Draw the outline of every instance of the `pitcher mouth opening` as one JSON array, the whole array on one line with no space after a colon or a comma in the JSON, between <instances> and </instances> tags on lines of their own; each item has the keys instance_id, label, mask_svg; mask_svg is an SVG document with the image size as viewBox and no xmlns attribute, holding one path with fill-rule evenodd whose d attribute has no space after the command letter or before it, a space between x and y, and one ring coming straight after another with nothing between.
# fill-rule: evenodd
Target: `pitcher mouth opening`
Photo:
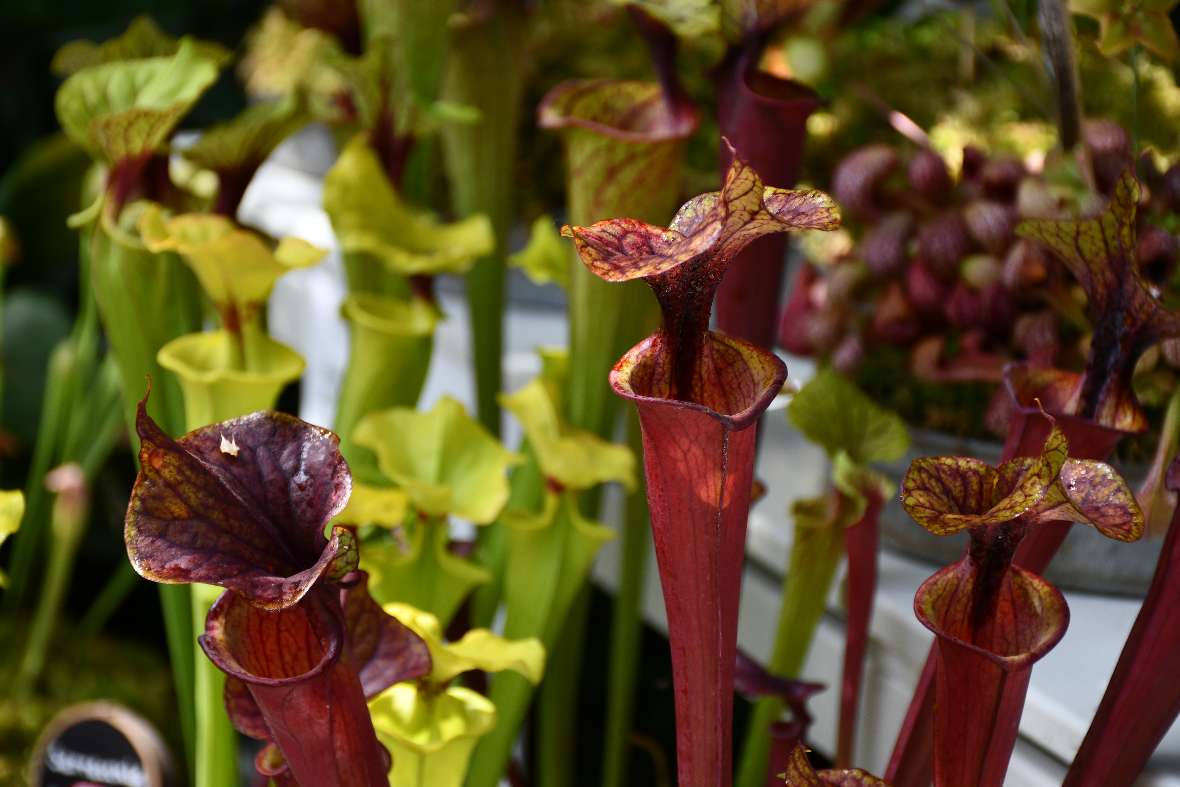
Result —
<instances>
[{"instance_id":1,"label":"pitcher mouth opening","mask_svg":"<svg viewBox=\"0 0 1180 787\"><path fill-rule=\"evenodd\" d=\"M728 430L737 431L752 425L781 390L787 375L786 366L777 356L746 341L714 332L707 332L702 350L702 357L691 399L671 399L671 366L663 335L658 333L646 338L626 352L610 373L610 383L617 394L638 404L652 404L697 410L716 419Z\"/></svg>"},{"instance_id":2,"label":"pitcher mouth opening","mask_svg":"<svg viewBox=\"0 0 1180 787\"><path fill-rule=\"evenodd\" d=\"M344 633L342 617L316 592L309 593L300 603L282 610L270 611L257 608L237 593L226 591L214 603L206 619L205 632L197 640L208 658L223 672L248 684L273 687L294 685L315 678L333 666L340 657ZM304 646L295 648L279 646L280 638L284 642L296 640ZM267 630L274 641L268 641Z\"/></svg>"},{"instance_id":3,"label":"pitcher mouth opening","mask_svg":"<svg viewBox=\"0 0 1180 787\"><path fill-rule=\"evenodd\" d=\"M994 663L1008 673L1030 667L1050 651L1064 636L1069 620L1069 610L1064 598L1058 589L1037 575L1015 566L1009 567L1012 582L1025 588L1029 594L1040 599L1038 619L1033 622L1039 635L1023 645L991 650L966 638L968 626L956 626L948 619L956 614L952 611L936 614L932 607L933 598L962 592L967 578L961 575L961 562L944 568L922 583L915 596L914 611L919 621L939 638L952 642Z\"/></svg>"},{"instance_id":4,"label":"pitcher mouth opening","mask_svg":"<svg viewBox=\"0 0 1180 787\"><path fill-rule=\"evenodd\" d=\"M694 133L699 123L699 112L691 102L678 100L670 105L658 82L601 80L572 80L557 85L544 96L538 107L538 124L545 129L579 128L623 141L651 143L684 139ZM628 100L603 100L603 96L629 91Z\"/></svg>"}]
</instances>

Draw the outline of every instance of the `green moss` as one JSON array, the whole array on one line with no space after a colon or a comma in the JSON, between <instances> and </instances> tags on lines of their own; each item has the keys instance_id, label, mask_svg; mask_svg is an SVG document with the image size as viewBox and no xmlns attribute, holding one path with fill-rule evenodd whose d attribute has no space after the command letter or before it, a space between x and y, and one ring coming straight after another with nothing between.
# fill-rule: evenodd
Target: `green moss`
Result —
<instances>
[{"instance_id":1,"label":"green moss","mask_svg":"<svg viewBox=\"0 0 1180 787\"><path fill-rule=\"evenodd\" d=\"M62 627L49 651L50 658L31 698L17 700L8 689L0 697L0 785L22 785L32 747L41 731L54 715L66 706L100 699L123 705L144 716L158 728L173 751L178 753L180 737L170 674L165 660L156 652L139 644L97 637L83 641L70 629ZM25 622L4 621L0 626L0 642L17 643L24 641ZM0 669L0 685L11 687L10 664Z\"/></svg>"}]
</instances>

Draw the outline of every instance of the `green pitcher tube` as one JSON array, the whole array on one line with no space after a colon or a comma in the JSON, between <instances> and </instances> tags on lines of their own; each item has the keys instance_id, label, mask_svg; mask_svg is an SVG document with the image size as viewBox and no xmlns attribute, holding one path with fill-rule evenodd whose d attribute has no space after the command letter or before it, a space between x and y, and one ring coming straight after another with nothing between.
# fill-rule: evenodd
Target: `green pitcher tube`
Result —
<instances>
[{"instance_id":1,"label":"green pitcher tube","mask_svg":"<svg viewBox=\"0 0 1180 787\"><path fill-rule=\"evenodd\" d=\"M566 170L568 222L585 227L599 220L626 216L652 223L667 223L681 198L681 171L685 142L698 126L698 114L691 105L669 105L656 82L592 80L578 80L561 83L544 97L537 113L540 126L561 131ZM612 437L616 397L608 389L607 374L618 358L643 336L648 323L655 320L655 302L642 282L614 285L599 280L578 261L572 251L569 302L571 375L567 405L570 422L605 437Z\"/></svg>"},{"instance_id":2,"label":"green pitcher tube","mask_svg":"<svg viewBox=\"0 0 1180 787\"><path fill-rule=\"evenodd\" d=\"M157 353L168 341L201 327L200 291L194 275L175 253L151 253L134 235L108 227L106 217L95 217L89 226L82 229L82 243L86 244L93 292L110 350L118 369L123 396L125 418L133 446L138 445L133 425L135 405L146 389L149 375L152 381L153 394L148 403L149 412L170 434L179 434L184 429L184 406L178 381L158 364ZM191 630L189 588L182 585L163 585L159 587L169 651L179 703L178 710L188 749L192 747L194 659L190 642Z\"/></svg>"},{"instance_id":3,"label":"green pitcher tube","mask_svg":"<svg viewBox=\"0 0 1180 787\"><path fill-rule=\"evenodd\" d=\"M186 431L260 410L271 409L285 386L299 378L304 368L304 360L297 352L261 333L252 338L251 369L247 372L234 362L238 352L238 339L227 331L219 330L183 336L168 343L157 355L160 366L176 375L183 393Z\"/></svg>"},{"instance_id":4,"label":"green pitcher tube","mask_svg":"<svg viewBox=\"0 0 1180 787\"><path fill-rule=\"evenodd\" d=\"M121 376L126 417L132 436L135 405L146 389L148 375L152 378L152 395L148 403L149 412L169 433L178 434L185 425L183 402L177 379L163 372L156 355L169 341L200 328L202 313L200 290L194 275L175 253L152 253L133 235L120 231L111 232L102 219L86 230L93 290L105 333Z\"/></svg>"},{"instance_id":5,"label":"green pitcher tube","mask_svg":"<svg viewBox=\"0 0 1180 787\"><path fill-rule=\"evenodd\" d=\"M342 312L349 325L351 333L349 363L341 386L334 429L340 436L342 453L351 463L357 450L352 440L352 434L357 423L365 414L392 407L415 407L422 389L432 354L434 329L442 316L437 306L421 298L402 298L355 291L343 303Z\"/></svg>"}]
</instances>

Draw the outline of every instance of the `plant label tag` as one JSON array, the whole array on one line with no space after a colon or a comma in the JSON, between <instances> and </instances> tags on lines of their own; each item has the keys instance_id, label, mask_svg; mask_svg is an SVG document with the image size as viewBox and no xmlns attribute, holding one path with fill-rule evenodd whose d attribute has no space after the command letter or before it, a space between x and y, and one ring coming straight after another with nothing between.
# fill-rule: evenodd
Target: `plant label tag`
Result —
<instances>
[{"instance_id":1,"label":"plant label tag","mask_svg":"<svg viewBox=\"0 0 1180 787\"><path fill-rule=\"evenodd\" d=\"M29 781L32 787L173 787L171 758L161 738L151 724L129 710L110 703L98 702L69 707L58 714L47 726L34 749L34 755L30 765Z\"/></svg>"}]
</instances>

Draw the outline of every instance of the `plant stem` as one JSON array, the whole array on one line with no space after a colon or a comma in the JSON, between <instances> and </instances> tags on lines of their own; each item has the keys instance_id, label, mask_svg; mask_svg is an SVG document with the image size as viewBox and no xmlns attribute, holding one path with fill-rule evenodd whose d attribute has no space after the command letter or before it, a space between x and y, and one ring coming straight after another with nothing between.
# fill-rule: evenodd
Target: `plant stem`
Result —
<instances>
[{"instance_id":1,"label":"plant stem","mask_svg":"<svg viewBox=\"0 0 1180 787\"><path fill-rule=\"evenodd\" d=\"M497 245L492 254L477 261L466 280L477 391L478 420L494 435L500 434L500 409L496 398L501 388L501 362L503 339L503 314L507 236L514 218L513 212L517 135L521 109L522 83L519 61L524 31L524 17L520 3L502 3L484 18L470 21L455 32L455 42L450 51L444 94L447 99L475 107L480 113L480 121L470 125L450 124L444 132L444 154L452 190L455 210L458 215L486 214L492 225Z\"/></svg>"},{"instance_id":2,"label":"plant stem","mask_svg":"<svg viewBox=\"0 0 1180 787\"><path fill-rule=\"evenodd\" d=\"M847 609L845 650L843 666L837 741L836 768L849 768L855 759L855 741L861 686L865 665L870 624L877 583L877 568L879 537L878 520L883 501L880 494L869 493L866 510L860 521L845 532L845 548L847 555Z\"/></svg>"},{"instance_id":3,"label":"plant stem","mask_svg":"<svg viewBox=\"0 0 1180 787\"><path fill-rule=\"evenodd\" d=\"M801 671L817 627L826 607L828 594L843 549L844 529L837 518L821 527L805 527L796 522L795 537L787 572L783 582L782 599L774 648L766 669L774 675L787 678L797 677ZM735 784L739 787L761 787L765 784L770 750L769 726L781 716L785 705L778 698L762 698L757 702L746 732L745 743Z\"/></svg>"},{"instance_id":4,"label":"plant stem","mask_svg":"<svg viewBox=\"0 0 1180 787\"><path fill-rule=\"evenodd\" d=\"M588 585L583 585L570 609L561 633L550 652L546 669L546 679L539 688L537 730L539 741L537 749L537 773L534 783L539 787L569 787L575 773L576 748L574 731L578 723L578 695L590 602L590 593Z\"/></svg>"},{"instance_id":5,"label":"plant stem","mask_svg":"<svg viewBox=\"0 0 1180 787\"><path fill-rule=\"evenodd\" d=\"M15 539L9 570L9 585L5 594L5 609L10 612L17 609L27 594L32 572L42 547L49 540L44 532L46 523L44 479L56 454L65 415L70 411L65 396L67 388L66 380L74 368L74 354L70 339L65 339L52 352L49 359L43 407L25 490L26 509L19 537Z\"/></svg>"},{"instance_id":6,"label":"plant stem","mask_svg":"<svg viewBox=\"0 0 1180 787\"><path fill-rule=\"evenodd\" d=\"M624 517L621 524L622 536L618 586L613 609L607 696L607 717L604 748L603 787L623 787L626 783L629 739L633 716L634 697L638 673L638 657L643 624L641 615L642 593L647 567L650 540L649 519L645 486L641 478L639 487L627 496ZM627 421L628 441L638 457L643 454L638 420L633 415Z\"/></svg>"},{"instance_id":7,"label":"plant stem","mask_svg":"<svg viewBox=\"0 0 1180 787\"><path fill-rule=\"evenodd\" d=\"M194 638L190 645L193 651L195 668L193 685L196 725L195 734L194 787L231 787L238 784L236 761L236 734L228 718L224 701L225 675L206 658ZM213 604L223 591L219 587L194 583L190 588L191 613L194 629L198 627L203 631L205 618Z\"/></svg>"},{"instance_id":8,"label":"plant stem","mask_svg":"<svg viewBox=\"0 0 1180 787\"><path fill-rule=\"evenodd\" d=\"M1139 142L1141 134L1140 100L1141 96L1140 45L1135 43L1129 54L1130 63L1133 79L1131 98L1131 151L1134 156L1139 149Z\"/></svg>"},{"instance_id":9,"label":"plant stem","mask_svg":"<svg viewBox=\"0 0 1180 787\"><path fill-rule=\"evenodd\" d=\"M89 503L83 502L79 505L61 504L60 500L54 507L52 526L52 537L49 543L48 562L41 589L39 601L17 674L16 687L18 697L25 698L31 694L44 665L45 656L57 622L60 617L64 600L69 587L74 559L89 513Z\"/></svg>"},{"instance_id":10,"label":"plant stem","mask_svg":"<svg viewBox=\"0 0 1180 787\"><path fill-rule=\"evenodd\" d=\"M476 589L471 598L472 628L490 627L500 605L505 584L504 571L509 549L509 535L505 524L498 522L480 529L480 538L477 545L476 562L488 569L492 577L490 581ZM541 508L545 482L534 452L526 439L520 446L519 452L524 458L524 462L511 470L509 503L504 508L509 511L532 511Z\"/></svg>"},{"instance_id":11,"label":"plant stem","mask_svg":"<svg viewBox=\"0 0 1180 787\"><path fill-rule=\"evenodd\" d=\"M79 634L85 637L94 635L103 629L113 612L121 606L125 598L135 586L139 577L128 561L120 561L118 565L82 618L78 628Z\"/></svg>"}]
</instances>

